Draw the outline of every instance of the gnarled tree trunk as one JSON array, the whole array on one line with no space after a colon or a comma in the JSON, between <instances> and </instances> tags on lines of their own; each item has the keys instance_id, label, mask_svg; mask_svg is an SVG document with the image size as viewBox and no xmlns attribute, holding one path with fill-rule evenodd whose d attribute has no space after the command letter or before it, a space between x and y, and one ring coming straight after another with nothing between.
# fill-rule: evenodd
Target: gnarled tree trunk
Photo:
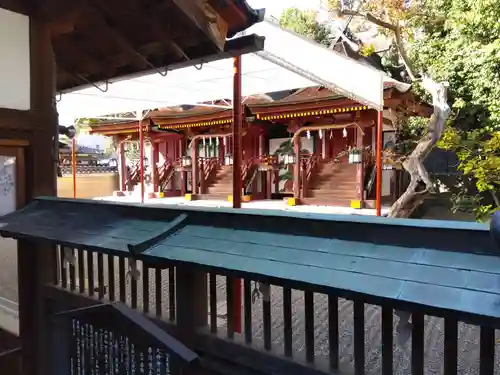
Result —
<instances>
[{"instance_id":1,"label":"gnarled tree trunk","mask_svg":"<svg viewBox=\"0 0 500 375\"><path fill-rule=\"evenodd\" d=\"M434 185L430 178L426 169L423 164L425 160L442 135L446 121L450 115L451 110L447 103L447 83L437 83L429 77L424 77L422 83L424 88L432 95L434 112L429 120L426 134L420 139L412 153L402 163L404 169L410 174L410 183L407 189L395 203L391 207L388 214L389 217L409 217L412 213L423 201L427 195L433 191ZM424 185L423 189L418 190L422 182Z\"/></svg>"}]
</instances>

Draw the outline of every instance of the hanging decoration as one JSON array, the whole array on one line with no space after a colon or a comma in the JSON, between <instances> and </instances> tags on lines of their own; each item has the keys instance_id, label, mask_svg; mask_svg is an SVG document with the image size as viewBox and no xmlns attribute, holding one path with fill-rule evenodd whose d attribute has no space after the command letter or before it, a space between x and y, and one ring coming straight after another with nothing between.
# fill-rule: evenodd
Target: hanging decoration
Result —
<instances>
[{"instance_id":1,"label":"hanging decoration","mask_svg":"<svg viewBox=\"0 0 500 375\"><path fill-rule=\"evenodd\" d=\"M226 145L226 137L223 137L223 144L225 148Z\"/></svg>"},{"instance_id":2,"label":"hanging decoration","mask_svg":"<svg viewBox=\"0 0 500 375\"><path fill-rule=\"evenodd\" d=\"M321 130L319 130L319 134L317 135L319 135L319 139L323 139L323 131Z\"/></svg>"},{"instance_id":3,"label":"hanging decoration","mask_svg":"<svg viewBox=\"0 0 500 375\"><path fill-rule=\"evenodd\" d=\"M209 146L212 147L212 137L210 137L209 140Z\"/></svg>"},{"instance_id":4,"label":"hanging decoration","mask_svg":"<svg viewBox=\"0 0 500 375\"><path fill-rule=\"evenodd\" d=\"M343 137L346 138L347 138L347 130L345 127L343 130Z\"/></svg>"},{"instance_id":5,"label":"hanging decoration","mask_svg":"<svg viewBox=\"0 0 500 375\"><path fill-rule=\"evenodd\" d=\"M219 137L216 137L215 143L218 148L219 145Z\"/></svg>"},{"instance_id":6,"label":"hanging decoration","mask_svg":"<svg viewBox=\"0 0 500 375\"><path fill-rule=\"evenodd\" d=\"M206 144L206 142L205 138L202 138L202 144L204 148Z\"/></svg>"},{"instance_id":7,"label":"hanging decoration","mask_svg":"<svg viewBox=\"0 0 500 375\"><path fill-rule=\"evenodd\" d=\"M333 137L333 132L331 129L329 133L329 138L332 139Z\"/></svg>"},{"instance_id":8,"label":"hanging decoration","mask_svg":"<svg viewBox=\"0 0 500 375\"><path fill-rule=\"evenodd\" d=\"M309 130L308 129L306 135L307 133L307 139L310 139L311 138L311 134Z\"/></svg>"}]
</instances>

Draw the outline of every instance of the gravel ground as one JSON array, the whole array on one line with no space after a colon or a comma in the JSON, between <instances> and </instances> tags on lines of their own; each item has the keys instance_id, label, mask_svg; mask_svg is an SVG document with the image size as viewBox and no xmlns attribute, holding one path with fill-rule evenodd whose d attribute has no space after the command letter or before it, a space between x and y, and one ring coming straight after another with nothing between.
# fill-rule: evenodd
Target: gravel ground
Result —
<instances>
[{"instance_id":1,"label":"gravel ground","mask_svg":"<svg viewBox=\"0 0 500 375\"><path fill-rule=\"evenodd\" d=\"M381 311L379 307L371 305L365 305L365 368L373 373L381 373L381 325L380 321ZM427 316L426 320L425 339L425 354L426 374L443 374L443 355L444 323L443 319ZM459 346L458 375L479 374L479 328L461 323L459 327ZM340 299L339 306L340 361L345 365L352 366L353 360L353 307L351 301ZM0 297L17 299L15 254L12 250L12 243L5 246L4 239L0 244ZM328 354L328 317L327 296L320 294L315 294L315 354L327 358ZM292 291L292 303L293 347L295 351L302 351L304 347L304 297L302 291ZM283 347L283 305L281 288L273 286L271 292L272 339L274 348L278 350ZM395 332L394 347L394 374L399 375L411 374L410 358L411 354L411 339L401 343ZM226 309L225 277L217 277L218 326L222 327L226 325L225 317ZM252 323L253 336L259 338L263 337L262 312L262 302L259 298L252 306ZM162 270L162 301L164 317L168 317L168 270ZM154 270L150 270L150 299L150 311L154 312L156 308L155 303ZM138 281L138 305L142 310L142 274ZM497 350L495 374L500 374L500 359ZM127 302L130 302L130 281L127 285ZM104 256L104 269L107 270L107 258ZM107 284L108 276L106 271L104 278ZM142 266L139 262L139 270L142 271ZM118 270L117 260L114 268ZM118 285L118 276L116 276L116 285ZM118 297L118 288L116 288L116 297Z\"/></svg>"}]
</instances>

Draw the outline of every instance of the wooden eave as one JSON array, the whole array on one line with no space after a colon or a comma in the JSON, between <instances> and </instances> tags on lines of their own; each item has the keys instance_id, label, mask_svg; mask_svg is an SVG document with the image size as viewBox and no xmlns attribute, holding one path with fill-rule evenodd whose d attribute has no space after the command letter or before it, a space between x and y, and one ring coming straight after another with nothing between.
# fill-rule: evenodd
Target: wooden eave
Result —
<instances>
[{"instance_id":1,"label":"wooden eave","mask_svg":"<svg viewBox=\"0 0 500 375\"><path fill-rule=\"evenodd\" d=\"M203 113L199 113L195 115L180 115L164 117L151 117L151 119L156 126L157 124L159 128L170 128L187 127L200 126L217 125L208 123L216 122L220 124L232 122L232 110L228 109L223 109L220 111L212 111ZM201 125L206 123L206 125Z\"/></svg>"},{"instance_id":2,"label":"wooden eave","mask_svg":"<svg viewBox=\"0 0 500 375\"><path fill-rule=\"evenodd\" d=\"M342 97L342 98L335 97L333 98L325 98L307 101L287 102L274 102L269 104L255 105L250 105L249 108L251 112L255 115L257 119L266 120L270 120L283 118L302 117L325 115L357 111L368 110L368 107L346 98Z\"/></svg>"},{"instance_id":3,"label":"wooden eave","mask_svg":"<svg viewBox=\"0 0 500 375\"><path fill-rule=\"evenodd\" d=\"M0 7L6 9L31 16L46 25L50 34L57 66L57 91L63 93L82 87L98 86L105 90L107 82L155 72L161 72L200 63L256 51L263 48L263 38L253 35L227 40L231 36L262 20L262 12L254 10L240 0L212 1L192 0L152 0L148 1L134 0L81 0L77 1L59 0L0 0Z\"/></svg>"},{"instance_id":4,"label":"wooden eave","mask_svg":"<svg viewBox=\"0 0 500 375\"><path fill-rule=\"evenodd\" d=\"M125 122L119 123L115 122L107 123L102 123L91 125L90 126L91 129L90 134L108 135L118 135L135 133L139 133L139 125L138 121L134 121L130 122ZM149 121L145 121L143 126L144 131L150 131L152 127Z\"/></svg>"}]
</instances>

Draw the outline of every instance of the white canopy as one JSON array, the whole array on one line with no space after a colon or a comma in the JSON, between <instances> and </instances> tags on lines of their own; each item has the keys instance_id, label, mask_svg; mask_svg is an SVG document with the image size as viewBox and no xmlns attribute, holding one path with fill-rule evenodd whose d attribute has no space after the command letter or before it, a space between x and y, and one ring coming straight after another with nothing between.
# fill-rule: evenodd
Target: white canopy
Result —
<instances>
[{"instance_id":1,"label":"white canopy","mask_svg":"<svg viewBox=\"0 0 500 375\"><path fill-rule=\"evenodd\" d=\"M243 33L265 36L265 47L263 51L242 56L242 92L243 96L321 85L380 111L383 105L383 89L384 73L375 69L280 28L276 23L266 20L253 26ZM169 71L166 77L154 74L108 84L106 93L94 87L83 89L62 95L57 105L61 123L69 122L81 117L97 117L116 113L120 113L186 104L193 104L219 99L227 99L232 97L233 87L233 71L232 58L203 64L201 69L190 67ZM102 90L107 88L101 84Z\"/></svg>"}]
</instances>

